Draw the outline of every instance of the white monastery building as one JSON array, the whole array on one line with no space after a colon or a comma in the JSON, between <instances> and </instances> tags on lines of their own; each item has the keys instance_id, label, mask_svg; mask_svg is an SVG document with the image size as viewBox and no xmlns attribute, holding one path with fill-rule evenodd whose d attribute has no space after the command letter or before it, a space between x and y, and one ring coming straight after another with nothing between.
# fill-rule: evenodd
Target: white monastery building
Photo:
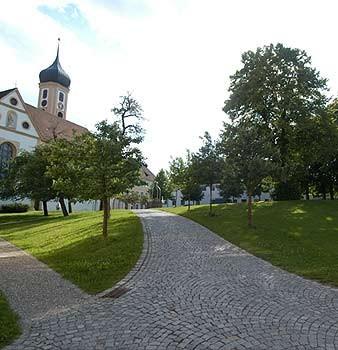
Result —
<instances>
[{"instance_id":1,"label":"white monastery building","mask_svg":"<svg viewBox=\"0 0 338 350\"><path fill-rule=\"evenodd\" d=\"M59 46L58 46L55 60L49 67L41 71L39 75L39 94L37 107L25 103L18 89L14 88L0 92L0 175L10 160L14 158L21 150L31 151L39 144L57 138L63 138L70 139L73 135L88 132L86 128L67 120L67 108L69 91L71 80L67 73L62 68L59 58ZM146 185L137 187L137 192L147 192L148 188L153 180L153 175L150 170L143 166L141 170L141 179L145 180ZM95 200L91 202L77 203L74 207L75 210L97 210L99 205ZM49 203L49 210L55 210L58 206L57 202Z\"/></svg>"}]
</instances>

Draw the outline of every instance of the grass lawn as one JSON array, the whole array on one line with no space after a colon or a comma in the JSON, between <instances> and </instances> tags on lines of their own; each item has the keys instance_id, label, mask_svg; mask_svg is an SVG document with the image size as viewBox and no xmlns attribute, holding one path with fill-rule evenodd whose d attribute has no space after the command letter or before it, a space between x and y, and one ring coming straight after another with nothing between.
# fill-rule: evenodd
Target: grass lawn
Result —
<instances>
[{"instance_id":1,"label":"grass lawn","mask_svg":"<svg viewBox=\"0 0 338 350\"><path fill-rule=\"evenodd\" d=\"M247 223L246 204L214 205L215 217L208 216L208 206L194 206L189 213L186 207L178 207L165 210L187 217L205 226L222 237L240 247L288 271L333 285L338 286L338 201L287 201L283 202L270 202L254 203L254 221L255 229L249 229Z\"/></svg>"},{"instance_id":2,"label":"grass lawn","mask_svg":"<svg viewBox=\"0 0 338 350\"><path fill-rule=\"evenodd\" d=\"M0 214L0 222L21 220L24 222L0 226L0 236L30 253L85 291L92 294L99 292L111 287L125 276L136 263L142 250L143 238L142 226L139 219L134 213L124 210L113 210L109 222L108 240L103 240L101 230L102 212L84 212L74 213L65 218L58 212L54 212L47 218L41 217L40 219L32 221L32 217L37 218L36 213L12 214Z\"/></svg>"},{"instance_id":3,"label":"grass lawn","mask_svg":"<svg viewBox=\"0 0 338 350\"><path fill-rule=\"evenodd\" d=\"M41 212L35 211L28 211L24 213L0 213L0 224L24 220L31 220L40 219L43 217L42 216Z\"/></svg>"},{"instance_id":4,"label":"grass lawn","mask_svg":"<svg viewBox=\"0 0 338 350\"><path fill-rule=\"evenodd\" d=\"M1 348L10 343L21 333L20 328L18 324L18 319L16 315L12 312L4 296L0 293L0 348Z\"/></svg>"}]
</instances>

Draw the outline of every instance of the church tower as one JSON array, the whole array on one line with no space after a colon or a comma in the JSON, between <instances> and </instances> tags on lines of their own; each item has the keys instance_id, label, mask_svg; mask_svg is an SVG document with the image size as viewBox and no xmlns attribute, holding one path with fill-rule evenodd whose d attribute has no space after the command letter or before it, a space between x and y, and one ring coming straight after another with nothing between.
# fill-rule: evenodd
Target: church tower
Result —
<instances>
[{"instance_id":1,"label":"church tower","mask_svg":"<svg viewBox=\"0 0 338 350\"><path fill-rule=\"evenodd\" d=\"M39 75L40 82L39 85L39 93L38 108L42 109L62 119L66 119L67 105L68 99L69 87L71 82L70 78L66 72L62 69L59 59L59 44L58 42L57 54L55 59L51 66L41 71Z\"/></svg>"}]
</instances>

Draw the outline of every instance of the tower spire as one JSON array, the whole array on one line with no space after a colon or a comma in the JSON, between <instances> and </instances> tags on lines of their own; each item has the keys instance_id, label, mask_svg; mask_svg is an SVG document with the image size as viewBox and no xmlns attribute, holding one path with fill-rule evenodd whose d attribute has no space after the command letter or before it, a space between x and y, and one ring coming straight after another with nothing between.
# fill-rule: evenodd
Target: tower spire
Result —
<instances>
[{"instance_id":1,"label":"tower spire","mask_svg":"<svg viewBox=\"0 0 338 350\"><path fill-rule=\"evenodd\" d=\"M57 54L56 58L59 59L59 50L60 42L60 38L58 38L57 52Z\"/></svg>"}]
</instances>

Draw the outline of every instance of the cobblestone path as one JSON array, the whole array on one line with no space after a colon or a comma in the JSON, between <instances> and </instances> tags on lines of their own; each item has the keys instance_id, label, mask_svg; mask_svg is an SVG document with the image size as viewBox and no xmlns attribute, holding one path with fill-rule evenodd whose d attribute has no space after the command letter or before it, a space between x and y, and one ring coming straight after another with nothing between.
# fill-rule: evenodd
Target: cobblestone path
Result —
<instances>
[{"instance_id":1,"label":"cobblestone path","mask_svg":"<svg viewBox=\"0 0 338 350\"><path fill-rule=\"evenodd\" d=\"M146 232L145 249L141 260L134 270L119 284L120 288L128 288L127 292L117 299L95 297L60 313L34 319L21 338L8 349L195 349L252 349L256 350L309 349L338 349L338 290L309 281L283 271L245 252L225 241L205 228L184 218L160 212L150 211L139 211Z\"/></svg>"}]
</instances>

